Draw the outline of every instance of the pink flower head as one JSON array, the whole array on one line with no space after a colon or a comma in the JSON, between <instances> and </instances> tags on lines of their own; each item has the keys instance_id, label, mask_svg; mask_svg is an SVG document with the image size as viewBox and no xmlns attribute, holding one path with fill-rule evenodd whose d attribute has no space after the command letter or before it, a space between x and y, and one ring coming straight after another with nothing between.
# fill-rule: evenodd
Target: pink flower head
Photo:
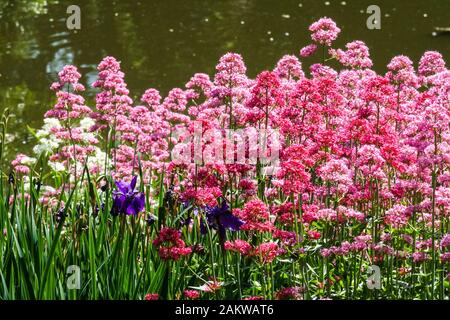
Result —
<instances>
[{"instance_id":1,"label":"pink flower head","mask_svg":"<svg viewBox=\"0 0 450 320\"><path fill-rule=\"evenodd\" d=\"M262 71L257 77L255 86L252 89L252 97L248 104L248 108L252 110L255 115L250 117L252 121L259 120L266 116L267 112L283 104L282 95L280 88L280 82L278 78L274 72L266 71Z\"/></svg>"},{"instance_id":2,"label":"pink flower head","mask_svg":"<svg viewBox=\"0 0 450 320\"><path fill-rule=\"evenodd\" d=\"M13 166L14 170L17 174L28 175L30 171L30 169L29 167L31 158L23 154L17 154L16 158L11 162L12 166Z\"/></svg>"},{"instance_id":3,"label":"pink flower head","mask_svg":"<svg viewBox=\"0 0 450 320\"><path fill-rule=\"evenodd\" d=\"M385 218L385 222L386 224L391 226L394 228L400 228L405 227L408 221L408 217L406 214L406 207L402 205L396 205L387 211L386 210Z\"/></svg>"},{"instance_id":4,"label":"pink flower head","mask_svg":"<svg viewBox=\"0 0 450 320\"><path fill-rule=\"evenodd\" d=\"M315 44L311 44L302 48L299 53L301 57L305 57L305 58L310 56L315 53L317 49L317 45Z\"/></svg>"},{"instance_id":5,"label":"pink flower head","mask_svg":"<svg viewBox=\"0 0 450 320\"><path fill-rule=\"evenodd\" d=\"M389 71L386 76L389 80L396 84L402 84L410 86L417 86L417 81L418 81L413 65L412 61L408 57L403 55L400 55L393 58L390 62L387 67Z\"/></svg>"},{"instance_id":6,"label":"pink flower head","mask_svg":"<svg viewBox=\"0 0 450 320\"><path fill-rule=\"evenodd\" d=\"M419 63L418 74L423 77L428 77L444 71L446 70L445 62L442 56L439 52L433 51L426 51L421 58Z\"/></svg>"},{"instance_id":7,"label":"pink flower head","mask_svg":"<svg viewBox=\"0 0 450 320\"><path fill-rule=\"evenodd\" d=\"M304 74L302 70L302 66L298 58L292 55L285 55L279 60L275 69L274 68L274 72L279 78L292 79L299 79L304 77Z\"/></svg>"},{"instance_id":8,"label":"pink flower head","mask_svg":"<svg viewBox=\"0 0 450 320\"><path fill-rule=\"evenodd\" d=\"M296 244L297 242L297 235L295 232L282 230L278 229L275 229L274 233L273 231L273 235L274 239L280 239L283 244L288 246L292 246Z\"/></svg>"},{"instance_id":9,"label":"pink flower head","mask_svg":"<svg viewBox=\"0 0 450 320\"><path fill-rule=\"evenodd\" d=\"M254 256L259 259L260 262L264 264L273 262L273 261L276 257L282 253L279 248L277 244L273 242L266 242L268 243L263 243L256 247L253 253Z\"/></svg>"},{"instance_id":10,"label":"pink flower head","mask_svg":"<svg viewBox=\"0 0 450 320\"><path fill-rule=\"evenodd\" d=\"M100 71L105 71L107 70L112 72L116 72L120 71L120 62L115 59L115 58L111 56L107 56L100 62L97 68Z\"/></svg>"},{"instance_id":11,"label":"pink flower head","mask_svg":"<svg viewBox=\"0 0 450 320\"><path fill-rule=\"evenodd\" d=\"M246 241L239 239L237 239L233 241L226 241L224 245L225 250L231 251L239 253L244 256L246 256L250 254L252 249L252 246Z\"/></svg>"},{"instance_id":12,"label":"pink flower head","mask_svg":"<svg viewBox=\"0 0 450 320\"><path fill-rule=\"evenodd\" d=\"M166 260L170 259L174 260L178 260L181 256L188 255L192 252L192 248L186 246L184 241L181 238L181 231L171 228L165 227L160 230L158 237L153 241L153 245L157 248L159 255L161 259Z\"/></svg>"},{"instance_id":13,"label":"pink flower head","mask_svg":"<svg viewBox=\"0 0 450 320\"><path fill-rule=\"evenodd\" d=\"M242 225L241 230L255 230L263 232L266 231L270 231L273 229L273 225L270 220L268 208L266 206L261 200L257 199L258 200L252 200L246 203L243 210L236 210L236 215L246 223Z\"/></svg>"},{"instance_id":14,"label":"pink flower head","mask_svg":"<svg viewBox=\"0 0 450 320\"><path fill-rule=\"evenodd\" d=\"M444 249L450 247L450 234L444 234L442 238L440 244L441 248Z\"/></svg>"},{"instance_id":15,"label":"pink flower head","mask_svg":"<svg viewBox=\"0 0 450 320\"><path fill-rule=\"evenodd\" d=\"M219 63L216 67L217 72L214 79L214 84L218 86L222 86L226 87L233 86L231 87L242 85L247 83L247 79L245 75L246 71L246 67L244 63L243 59L241 55L236 53L227 53L221 57Z\"/></svg>"},{"instance_id":16,"label":"pink flower head","mask_svg":"<svg viewBox=\"0 0 450 320\"><path fill-rule=\"evenodd\" d=\"M279 300L289 300L291 299L296 300L300 299L300 295L302 291L300 287L290 287L281 289L277 292L276 293L276 299Z\"/></svg>"},{"instance_id":17,"label":"pink flower head","mask_svg":"<svg viewBox=\"0 0 450 320\"><path fill-rule=\"evenodd\" d=\"M321 235L321 233L317 231L313 230L309 230L307 233L309 239L313 240L317 240L320 239Z\"/></svg>"},{"instance_id":18,"label":"pink flower head","mask_svg":"<svg viewBox=\"0 0 450 320\"><path fill-rule=\"evenodd\" d=\"M159 298L159 294L155 293L150 293L146 294L144 299L147 300L158 300Z\"/></svg>"},{"instance_id":19,"label":"pink flower head","mask_svg":"<svg viewBox=\"0 0 450 320\"><path fill-rule=\"evenodd\" d=\"M314 78L323 79L329 80L336 79L338 74L335 70L327 66L323 65L319 63L317 63L310 66L310 70L311 74Z\"/></svg>"},{"instance_id":20,"label":"pink flower head","mask_svg":"<svg viewBox=\"0 0 450 320\"><path fill-rule=\"evenodd\" d=\"M184 297L188 299L194 300L200 298L200 292L196 290L190 290L188 289L184 291Z\"/></svg>"},{"instance_id":21,"label":"pink flower head","mask_svg":"<svg viewBox=\"0 0 450 320\"><path fill-rule=\"evenodd\" d=\"M331 18L324 17L310 25L309 29L312 33L311 36L312 40L316 42L327 46L331 46L332 42L336 39L341 30L337 26L335 22Z\"/></svg>"},{"instance_id":22,"label":"pink flower head","mask_svg":"<svg viewBox=\"0 0 450 320\"><path fill-rule=\"evenodd\" d=\"M69 84L77 84L81 76L76 67L72 65L67 65L63 67L63 68L58 74L60 81L60 85Z\"/></svg>"},{"instance_id":23,"label":"pink flower head","mask_svg":"<svg viewBox=\"0 0 450 320\"><path fill-rule=\"evenodd\" d=\"M440 256L440 258L443 263L446 262L450 262L450 252L445 252L447 253L442 253Z\"/></svg>"},{"instance_id":24,"label":"pink flower head","mask_svg":"<svg viewBox=\"0 0 450 320\"><path fill-rule=\"evenodd\" d=\"M327 248L322 248L320 251L320 255L325 258L326 258L332 255L333 253L333 251L331 249Z\"/></svg>"},{"instance_id":25,"label":"pink flower head","mask_svg":"<svg viewBox=\"0 0 450 320\"><path fill-rule=\"evenodd\" d=\"M348 163L343 159L332 159L319 168L318 172L320 177L325 181L338 184L345 185L349 185L352 183L351 178L351 173L348 167Z\"/></svg>"},{"instance_id":26,"label":"pink flower head","mask_svg":"<svg viewBox=\"0 0 450 320\"><path fill-rule=\"evenodd\" d=\"M344 51L340 49L335 50L330 48L330 54L345 66L356 69L358 68L362 69L365 68L369 68L373 66L372 62L370 58L369 50L365 43L361 41L354 41L346 44L347 51Z\"/></svg>"},{"instance_id":27,"label":"pink flower head","mask_svg":"<svg viewBox=\"0 0 450 320\"><path fill-rule=\"evenodd\" d=\"M213 84L210 79L209 75L202 73L196 73L189 81L186 85L186 89L191 89L195 91L195 95L194 98L198 98L200 93L202 93L206 96L209 96L210 92L213 87Z\"/></svg>"},{"instance_id":28,"label":"pink flower head","mask_svg":"<svg viewBox=\"0 0 450 320\"><path fill-rule=\"evenodd\" d=\"M430 256L429 254L425 252L417 251L412 254L413 260L415 263L419 263L424 262L430 260Z\"/></svg>"},{"instance_id":29,"label":"pink flower head","mask_svg":"<svg viewBox=\"0 0 450 320\"><path fill-rule=\"evenodd\" d=\"M147 105L150 110L155 110L158 108L156 107L160 105L161 100L161 96L158 91L158 90L151 88L145 91L141 98L141 101Z\"/></svg>"},{"instance_id":30,"label":"pink flower head","mask_svg":"<svg viewBox=\"0 0 450 320\"><path fill-rule=\"evenodd\" d=\"M213 278L208 281L202 287L204 288L203 291L211 293L213 293L221 289L223 284L223 282L220 282Z\"/></svg>"},{"instance_id":31,"label":"pink flower head","mask_svg":"<svg viewBox=\"0 0 450 320\"><path fill-rule=\"evenodd\" d=\"M97 112L93 113L93 117L97 120L97 124L100 129L106 128L108 124L114 123L118 115L126 115L131 108L132 100L128 95L129 91L124 80L124 73L120 71L120 63L113 57L107 56L99 64L97 68L99 71L98 79L91 85L95 88L100 88L101 92L96 95L96 102Z\"/></svg>"}]
</instances>

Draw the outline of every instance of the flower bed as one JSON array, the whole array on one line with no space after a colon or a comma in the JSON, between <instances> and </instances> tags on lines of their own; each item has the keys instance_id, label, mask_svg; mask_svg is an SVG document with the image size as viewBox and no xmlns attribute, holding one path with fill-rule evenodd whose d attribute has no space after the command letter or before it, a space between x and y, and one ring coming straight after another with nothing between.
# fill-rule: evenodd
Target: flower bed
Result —
<instances>
[{"instance_id":1,"label":"flower bed","mask_svg":"<svg viewBox=\"0 0 450 320\"><path fill-rule=\"evenodd\" d=\"M76 66L65 66L51 87L56 93L56 104L45 113L44 127L34 132L37 140L33 157L21 154L13 161L11 176L2 178L1 189L5 199L0 210L0 299L344 299L441 299L449 297L450 273L450 101L450 74L440 53L431 51L424 53L416 70L408 57L401 55L391 60L384 75L373 72L369 50L362 40L348 43L345 49L333 49L332 44L341 32L332 19L322 18L310 26L312 43L300 50L300 57L317 60L306 74L298 57L289 54L280 59L273 71L263 71L254 79L247 78L243 58L234 52L222 56L212 79L204 73L195 74L183 88L173 88L163 100L156 89L147 89L138 103L131 100L118 60L112 57L105 57L98 66L98 79L91 85L97 89L95 108L87 106L82 95L84 90ZM67 288L67 269L71 265L80 269L78 291ZM326 65L331 58L342 64L338 71Z\"/></svg>"}]
</instances>

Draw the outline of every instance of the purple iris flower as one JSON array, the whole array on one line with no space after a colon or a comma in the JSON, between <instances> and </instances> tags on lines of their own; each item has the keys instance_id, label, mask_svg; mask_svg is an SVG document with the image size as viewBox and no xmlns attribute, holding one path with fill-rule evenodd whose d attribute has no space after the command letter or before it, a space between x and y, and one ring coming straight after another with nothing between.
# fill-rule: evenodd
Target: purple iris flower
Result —
<instances>
[{"instance_id":1,"label":"purple iris flower","mask_svg":"<svg viewBox=\"0 0 450 320\"><path fill-rule=\"evenodd\" d=\"M122 181L115 181L118 190L114 190L112 194L113 198L113 204L111 209L111 213L114 217L119 214L135 215L144 209L145 203L145 196L143 192L139 192L134 190L136 186L137 176L134 176L130 183Z\"/></svg>"},{"instance_id":2,"label":"purple iris flower","mask_svg":"<svg viewBox=\"0 0 450 320\"><path fill-rule=\"evenodd\" d=\"M228 205L224 200L222 204L214 207L206 207L206 220L209 227L213 229L218 231L221 238L224 239L226 229L233 231L239 231L241 226L245 223L243 221L232 214ZM207 231L202 219L201 228L201 233L205 235Z\"/></svg>"}]
</instances>

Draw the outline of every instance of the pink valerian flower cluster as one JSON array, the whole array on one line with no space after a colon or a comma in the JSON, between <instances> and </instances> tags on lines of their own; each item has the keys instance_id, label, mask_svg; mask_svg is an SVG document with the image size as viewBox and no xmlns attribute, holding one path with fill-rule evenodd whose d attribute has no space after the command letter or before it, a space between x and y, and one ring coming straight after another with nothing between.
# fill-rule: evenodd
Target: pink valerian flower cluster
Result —
<instances>
[{"instance_id":1,"label":"pink valerian flower cluster","mask_svg":"<svg viewBox=\"0 0 450 320\"><path fill-rule=\"evenodd\" d=\"M198 188L192 187L194 188L189 188L181 195L181 199L182 199L199 207L207 207L205 206L213 207L217 205L217 199L222 195L222 191L217 187L196 187Z\"/></svg>"},{"instance_id":2,"label":"pink valerian flower cluster","mask_svg":"<svg viewBox=\"0 0 450 320\"><path fill-rule=\"evenodd\" d=\"M289 80L293 79L297 80L303 78L304 74L301 63L297 57L292 55L284 55L278 62L274 71L278 78Z\"/></svg>"},{"instance_id":3,"label":"pink valerian flower cluster","mask_svg":"<svg viewBox=\"0 0 450 320\"><path fill-rule=\"evenodd\" d=\"M214 78L214 82L215 86L221 86L229 88L232 87L236 87L241 85L245 85L248 81L245 75L246 71L246 67L244 63L241 55L234 53L228 53L221 57L219 63L216 67L217 72Z\"/></svg>"},{"instance_id":4,"label":"pink valerian flower cluster","mask_svg":"<svg viewBox=\"0 0 450 320\"><path fill-rule=\"evenodd\" d=\"M278 256L285 252L278 244L274 242L270 242L262 243L258 246L254 247L247 242L243 240L238 239L233 241L226 241L224 246L225 250L235 252L241 254L242 256L253 257L262 264L271 263Z\"/></svg>"},{"instance_id":5,"label":"pink valerian flower cluster","mask_svg":"<svg viewBox=\"0 0 450 320\"><path fill-rule=\"evenodd\" d=\"M178 260L182 256L188 255L192 253L192 248L187 246L181 238L181 232L176 229L165 227L160 230L157 238L153 241L153 245L157 248L160 258L164 260Z\"/></svg>"},{"instance_id":6,"label":"pink valerian flower cluster","mask_svg":"<svg viewBox=\"0 0 450 320\"><path fill-rule=\"evenodd\" d=\"M440 244L441 253L440 258L442 262L450 262L450 234L444 234L441 239Z\"/></svg>"},{"instance_id":7,"label":"pink valerian flower cluster","mask_svg":"<svg viewBox=\"0 0 450 320\"><path fill-rule=\"evenodd\" d=\"M406 56L401 55L393 58L387 66L388 70L386 77L393 83L397 85L409 86L418 87L418 78L415 72L413 64L411 60Z\"/></svg>"},{"instance_id":8,"label":"pink valerian flower cluster","mask_svg":"<svg viewBox=\"0 0 450 320\"><path fill-rule=\"evenodd\" d=\"M85 90L84 86L80 83L79 82L80 77L81 79L81 74L80 74L75 66L71 65L67 65L58 73L59 81L57 82L52 83L51 87L50 88L55 91L61 90L66 84L67 86L71 85L74 91L83 91Z\"/></svg>"},{"instance_id":9,"label":"pink valerian flower cluster","mask_svg":"<svg viewBox=\"0 0 450 320\"><path fill-rule=\"evenodd\" d=\"M340 205L337 209L325 208L320 208L316 206L304 206L303 209L304 212L302 222L307 226L316 221L319 222L333 223L337 224L346 223L363 223L366 217L365 214L356 210Z\"/></svg>"},{"instance_id":10,"label":"pink valerian flower cluster","mask_svg":"<svg viewBox=\"0 0 450 320\"><path fill-rule=\"evenodd\" d=\"M305 58L310 56L314 54L315 53L317 49L317 45L315 44L311 44L306 46L301 49L299 54L300 56Z\"/></svg>"},{"instance_id":11,"label":"pink valerian flower cluster","mask_svg":"<svg viewBox=\"0 0 450 320\"><path fill-rule=\"evenodd\" d=\"M254 257L262 263L269 263L273 261L276 257L286 252L278 243L272 242L262 243L261 245L254 247L246 241L241 239L237 239L232 241L226 241L224 245L224 249L228 251L238 253L243 256ZM279 230L274 231L274 238L279 239L283 242L282 245L288 246L292 246L297 243L296 234L292 232L285 231Z\"/></svg>"},{"instance_id":12,"label":"pink valerian flower cluster","mask_svg":"<svg viewBox=\"0 0 450 320\"><path fill-rule=\"evenodd\" d=\"M251 91L252 95L251 99L247 102L248 111L246 119L247 123L264 123L264 128L268 128L268 122L270 119L270 115L269 111L273 110L277 106L281 106L284 102L281 87L281 83L279 78L274 72L264 71L257 76L256 82Z\"/></svg>"},{"instance_id":13,"label":"pink valerian flower cluster","mask_svg":"<svg viewBox=\"0 0 450 320\"><path fill-rule=\"evenodd\" d=\"M35 159L29 157L24 154L17 154L16 158L11 162L11 164L16 174L27 175L30 173L30 167L35 161Z\"/></svg>"},{"instance_id":14,"label":"pink valerian flower cluster","mask_svg":"<svg viewBox=\"0 0 450 320\"><path fill-rule=\"evenodd\" d=\"M235 209L234 214L238 217L242 219L246 223L240 229L250 231L250 230L262 232L268 232L273 230L273 223L270 218L269 211L266 205L261 200L257 199L258 200L252 200L246 203L243 209Z\"/></svg>"},{"instance_id":15,"label":"pink valerian flower cluster","mask_svg":"<svg viewBox=\"0 0 450 320\"><path fill-rule=\"evenodd\" d=\"M244 256L246 256L250 255L253 249L251 245L246 241L239 239L237 239L233 241L226 241L224 245L224 249L230 251L236 252Z\"/></svg>"},{"instance_id":16,"label":"pink valerian flower cluster","mask_svg":"<svg viewBox=\"0 0 450 320\"><path fill-rule=\"evenodd\" d=\"M342 193L347 193L348 189L352 184L352 173L348 167L348 165L344 159L331 159L318 169L318 175L325 181L336 187L335 191Z\"/></svg>"},{"instance_id":17,"label":"pink valerian flower cluster","mask_svg":"<svg viewBox=\"0 0 450 320\"><path fill-rule=\"evenodd\" d=\"M275 239L279 239L282 244L289 247L293 246L298 243L298 237L296 233L292 231L288 231L277 229L275 229L273 233L273 238Z\"/></svg>"},{"instance_id":18,"label":"pink valerian flower cluster","mask_svg":"<svg viewBox=\"0 0 450 320\"><path fill-rule=\"evenodd\" d=\"M258 260L261 264L263 264L272 263L276 257L284 253L284 250L279 247L277 243L273 242L264 242L266 243L262 243L254 249L254 253L253 254Z\"/></svg>"},{"instance_id":19,"label":"pink valerian flower cluster","mask_svg":"<svg viewBox=\"0 0 450 320\"><path fill-rule=\"evenodd\" d=\"M385 222L386 224L391 226L394 228L401 228L406 226L409 218L407 214L406 207L402 205L396 205L387 211L386 210L385 218Z\"/></svg>"},{"instance_id":20,"label":"pink valerian flower cluster","mask_svg":"<svg viewBox=\"0 0 450 320\"><path fill-rule=\"evenodd\" d=\"M332 42L336 39L341 30L337 26L335 22L331 18L324 17L313 23L308 29L312 32L311 36L312 40L322 45L331 46Z\"/></svg>"},{"instance_id":21,"label":"pink valerian flower cluster","mask_svg":"<svg viewBox=\"0 0 450 320\"><path fill-rule=\"evenodd\" d=\"M277 300L299 300L301 297L302 292L303 294L304 289L300 287L286 287L288 288L283 288L276 292L275 296Z\"/></svg>"},{"instance_id":22,"label":"pink valerian flower cluster","mask_svg":"<svg viewBox=\"0 0 450 320\"><path fill-rule=\"evenodd\" d=\"M218 291L222 288L223 284L223 283L214 278L211 278L210 280L205 283L202 287L202 288L204 292L213 293Z\"/></svg>"},{"instance_id":23,"label":"pink valerian flower cluster","mask_svg":"<svg viewBox=\"0 0 450 320\"><path fill-rule=\"evenodd\" d=\"M429 253L419 251L412 253L413 261L416 263L421 263L430 260L431 257Z\"/></svg>"},{"instance_id":24,"label":"pink valerian flower cluster","mask_svg":"<svg viewBox=\"0 0 450 320\"><path fill-rule=\"evenodd\" d=\"M84 86L78 82L81 76L76 67L71 65L67 65L58 73L59 81L52 84L51 89L57 92L57 102L54 107L45 113L45 117L56 118L60 120L77 119L83 118L91 113L91 109L84 104L84 98L80 95L70 92L81 92L85 90Z\"/></svg>"},{"instance_id":25,"label":"pink valerian flower cluster","mask_svg":"<svg viewBox=\"0 0 450 320\"><path fill-rule=\"evenodd\" d=\"M426 51L419 61L418 74L420 76L426 78L437 74L446 71L446 67L445 62L442 56L439 52L433 51Z\"/></svg>"},{"instance_id":26,"label":"pink valerian flower cluster","mask_svg":"<svg viewBox=\"0 0 450 320\"><path fill-rule=\"evenodd\" d=\"M446 262L450 262L450 252L445 252L447 253L442 253L440 256L440 258L443 263Z\"/></svg>"},{"instance_id":27,"label":"pink valerian flower cluster","mask_svg":"<svg viewBox=\"0 0 450 320\"><path fill-rule=\"evenodd\" d=\"M147 300L158 300L159 298L159 294L155 293L149 293L145 295L144 299Z\"/></svg>"},{"instance_id":28,"label":"pink valerian flower cluster","mask_svg":"<svg viewBox=\"0 0 450 320\"><path fill-rule=\"evenodd\" d=\"M93 113L92 117L97 120L97 127L102 129L109 125L114 125L119 115L125 116L131 107L132 101L128 96L129 91L124 80L124 74L120 68L120 63L113 57L105 57L100 63L97 68L99 72L97 80L91 85L95 88L101 89L101 92L96 95L96 106L97 112Z\"/></svg>"},{"instance_id":29,"label":"pink valerian flower cluster","mask_svg":"<svg viewBox=\"0 0 450 320\"><path fill-rule=\"evenodd\" d=\"M326 258L332 255L339 256L346 256L351 253L364 251L370 248L377 250L377 248L371 245L372 240L370 235L362 235L354 238L352 242L347 241L343 241L340 245L336 246L332 246L328 248L322 248L320 251L321 256Z\"/></svg>"},{"instance_id":30,"label":"pink valerian flower cluster","mask_svg":"<svg viewBox=\"0 0 450 320\"><path fill-rule=\"evenodd\" d=\"M200 292L196 290L185 289L187 290L184 291L184 296L185 298L193 300L201 298L200 297Z\"/></svg>"},{"instance_id":31,"label":"pink valerian flower cluster","mask_svg":"<svg viewBox=\"0 0 450 320\"><path fill-rule=\"evenodd\" d=\"M309 239L316 240L320 239L321 235L321 233L317 231L313 230L309 230L307 233L307 234L309 238Z\"/></svg>"},{"instance_id":32,"label":"pink valerian flower cluster","mask_svg":"<svg viewBox=\"0 0 450 320\"><path fill-rule=\"evenodd\" d=\"M57 101L53 108L47 111L44 116L48 119L55 119L56 121L54 126L50 128L49 134L55 139L60 142L60 147L57 151L49 156L49 160L55 163L59 163L68 170L76 175L79 170L86 164L88 157L95 156L97 150L95 146L98 142L98 138L86 128L86 123L90 123L90 117L92 110L84 104L85 102L84 98L77 93L85 90L84 86L79 83L81 76L76 67L71 65L67 65L58 73L59 81L52 84L51 89L56 91ZM93 164L90 168L95 169ZM55 124L59 121L59 125Z\"/></svg>"},{"instance_id":33,"label":"pink valerian flower cluster","mask_svg":"<svg viewBox=\"0 0 450 320\"><path fill-rule=\"evenodd\" d=\"M154 169L161 170L163 166L162 163L169 158L168 148L170 143L169 138L171 127L168 121L174 121L180 117L185 122L187 116L179 115L173 110L184 110L183 104L184 94L182 90L172 90L162 104L159 92L154 89L147 89L142 96L141 101L144 105L133 107L127 86L124 80L124 74L120 68L120 64L114 57L105 57L98 66L99 78L93 83L93 87L102 89L96 96L96 106L97 112L92 113L92 117L97 121L91 130L100 131L108 127L116 134L110 138L114 140L120 139L120 143L111 152L114 164L114 178L126 178L132 175L133 171L137 170L140 164L146 179Z\"/></svg>"},{"instance_id":34,"label":"pink valerian flower cluster","mask_svg":"<svg viewBox=\"0 0 450 320\"><path fill-rule=\"evenodd\" d=\"M196 73L189 81L186 85L188 96L191 99L198 99L205 98L210 96L211 90L213 88L213 84L210 79L209 75L202 73Z\"/></svg>"},{"instance_id":35,"label":"pink valerian flower cluster","mask_svg":"<svg viewBox=\"0 0 450 320\"><path fill-rule=\"evenodd\" d=\"M450 234L444 234L442 238L440 244L441 248L444 249L450 247Z\"/></svg>"},{"instance_id":36,"label":"pink valerian flower cluster","mask_svg":"<svg viewBox=\"0 0 450 320\"><path fill-rule=\"evenodd\" d=\"M365 43L361 41L354 41L347 44L346 45L347 50L345 51L338 49L329 49L330 55L337 59L341 64L347 67L354 69L358 69L371 68L373 64L370 58L369 50Z\"/></svg>"},{"instance_id":37,"label":"pink valerian flower cluster","mask_svg":"<svg viewBox=\"0 0 450 320\"><path fill-rule=\"evenodd\" d=\"M117 130L121 132L124 143L119 146L117 151L119 155L116 160L116 176L126 177L130 175L132 171L137 169L139 156L141 168L147 177L150 171L154 169L159 170L162 168L162 163L169 158L168 146L170 142L168 138L170 133L170 125L168 121L164 116L164 111L159 104L161 98L158 91L154 89L147 89L140 100L145 104L131 108L129 110L127 119L121 116L118 117Z\"/></svg>"}]
</instances>

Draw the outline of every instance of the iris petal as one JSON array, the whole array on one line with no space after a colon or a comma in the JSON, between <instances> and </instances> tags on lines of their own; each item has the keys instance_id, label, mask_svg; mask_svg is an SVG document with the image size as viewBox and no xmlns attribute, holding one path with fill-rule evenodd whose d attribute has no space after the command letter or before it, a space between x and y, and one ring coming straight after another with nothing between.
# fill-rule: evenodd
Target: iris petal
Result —
<instances>
[{"instance_id":1,"label":"iris petal","mask_svg":"<svg viewBox=\"0 0 450 320\"><path fill-rule=\"evenodd\" d=\"M134 176L130 184L130 191L133 191L135 188L137 181L137 176Z\"/></svg>"},{"instance_id":2,"label":"iris petal","mask_svg":"<svg viewBox=\"0 0 450 320\"><path fill-rule=\"evenodd\" d=\"M129 184L123 181L115 181L115 183L120 192L125 194L129 191L130 187Z\"/></svg>"},{"instance_id":3,"label":"iris petal","mask_svg":"<svg viewBox=\"0 0 450 320\"><path fill-rule=\"evenodd\" d=\"M137 180L137 176L134 176L131 182L127 183L123 181L114 181L119 191L114 191L112 196L113 198L113 204L111 210L112 215L124 214L129 215L134 215L143 210L145 206L145 196L143 192L134 192L134 188L136 187Z\"/></svg>"},{"instance_id":4,"label":"iris petal","mask_svg":"<svg viewBox=\"0 0 450 320\"><path fill-rule=\"evenodd\" d=\"M224 228L229 229L235 231L239 231L240 227L244 224L244 222L235 216L230 213L224 213L226 214L222 214L219 218L220 223Z\"/></svg>"},{"instance_id":5,"label":"iris petal","mask_svg":"<svg viewBox=\"0 0 450 320\"><path fill-rule=\"evenodd\" d=\"M232 214L227 204L224 200L220 206L210 207L206 207L206 219L210 228L217 230L220 234L223 239L225 235L225 230L228 229L234 231L239 231L241 226L245 223L243 221ZM202 230L202 224L201 226Z\"/></svg>"}]
</instances>

